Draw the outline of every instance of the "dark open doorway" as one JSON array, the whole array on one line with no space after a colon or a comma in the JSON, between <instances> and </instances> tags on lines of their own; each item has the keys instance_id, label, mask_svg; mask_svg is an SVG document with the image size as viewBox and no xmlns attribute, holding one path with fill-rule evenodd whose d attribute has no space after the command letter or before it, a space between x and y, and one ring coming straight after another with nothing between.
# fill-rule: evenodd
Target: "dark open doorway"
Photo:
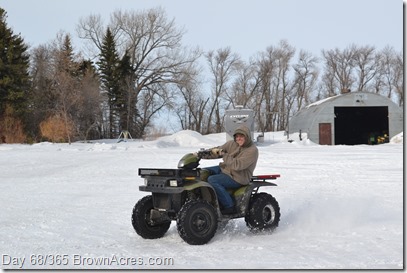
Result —
<instances>
[{"instance_id":1,"label":"dark open doorway","mask_svg":"<svg viewBox=\"0 0 407 273\"><path fill-rule=\"evenodd\" d=\"M388 136L388 130L389 126L388 121L388 106L375 106L373 107L334 107L335 119L335 145L339 145L341 144L346 145L369 144L377 144L377 138L386 135ZM373 138L375 141L372 142Z\"/></svg>"}]
</instances>

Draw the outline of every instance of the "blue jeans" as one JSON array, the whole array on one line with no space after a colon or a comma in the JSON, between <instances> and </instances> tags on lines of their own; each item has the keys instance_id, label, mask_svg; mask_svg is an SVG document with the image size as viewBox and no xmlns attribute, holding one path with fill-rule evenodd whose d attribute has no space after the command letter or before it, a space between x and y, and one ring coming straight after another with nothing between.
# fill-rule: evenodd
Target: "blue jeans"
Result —
<instances>
[{"instance_id":1,"label":"blue jeans","mask_svg":"<svg viewBox=\"0 0 407 273\"><path fill-rule=\"evenodd\" d=\"M242 185L235 181L228 175L221 172L220 166L214 166L212 167L203 168L210 172L208 179L208 181L215 190L220 204L224 209L230 208L234 206L233 200L231 196L226 189L231 188L233 189L241 187Z\"/></svg>"}]
</instances>

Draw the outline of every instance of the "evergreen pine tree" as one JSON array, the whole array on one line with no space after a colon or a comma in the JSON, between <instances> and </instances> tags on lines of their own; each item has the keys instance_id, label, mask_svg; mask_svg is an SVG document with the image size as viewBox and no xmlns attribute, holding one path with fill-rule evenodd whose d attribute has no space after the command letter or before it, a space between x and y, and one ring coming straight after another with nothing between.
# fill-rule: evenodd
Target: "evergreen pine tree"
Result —
<instances>
[{"instance_id":1,"label":"evergreen pine tree","mask_svg":"<svg viewBox=\"0 0 407 273\"><path fill-rule=\"evenodd\" d=\"M78 75L78 69L80 65L81 64L75 61L74 51L73 49L71 40L70 35L65 35L63 38L62 44L59 51L60 56L57 60L57 71L61 72L65 72L69 75L73 77L79 76Z\"/></svg>"},{"instance_id":2,"label":"evergreen pine tree","mask_svg":"<svg viewBox=\"0 0 407 273\"><path fill-rule=\"evenodd\" d=\"M132 94L132 89L133 83L132 81L134 73L131 63L131 59L127 51L126 51L123 57L120 61L118 67L118 73L120 81L120 87L118 91L117 98L117 107L119 112L120 120L120 129L130 131L131 134L133 134L132 129L135 126L132 126L131 121L132 112L134 111L134 107L130 107L135 104L134 97L130 94Z\"/></svg>"},{"instance_id":3,"label":"evergreen pine tree","mask_svg":"<svg viewBox=\"0 0 407 273\"><path fill-rule=\"evenodd\" d=\"M29 98L30 82L28 71L29 67L29 56L27 52L28 47L24 42L20 35L15 35L10 27L8 27L6 22L7 14L4 9L0 8L0 120L4 117L7 108L7 115L13 115L14 118L24 121L24 116L27 112L28 98Z\"/></svg>"},{"instance_id":4,"label":"evergreen pine tree","mask_svg":"<svg viewBox=\"0 0 407 273\"><path fill-rule=\"evenodd\" d=\"M120 91L120 80L118 71L119 59L114 38L109 28L108 28L104 37L100 54L100 58L98 62L101 83L103 89L107 95L109 111L109 122L110 128L108 137L112 138L116 137L119 133L119 126L118 122L120 118L117 109L117 105L118 95Z\"/></svg>"}]
</instances>

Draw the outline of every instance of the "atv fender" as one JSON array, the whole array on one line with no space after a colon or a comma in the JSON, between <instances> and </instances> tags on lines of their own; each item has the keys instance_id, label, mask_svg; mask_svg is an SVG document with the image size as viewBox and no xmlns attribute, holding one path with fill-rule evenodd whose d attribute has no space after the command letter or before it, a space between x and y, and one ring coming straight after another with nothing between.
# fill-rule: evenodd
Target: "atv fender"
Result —
<instances>
[{"instance_id":1,"label":"atv fender","mask_svg":"<svg viewBox=\"0 0 407 273\"><path fill-rule=\"evenodd\" d=\"M268 182L255 181L257 182L252 182L247 185L240 188L236 190L233 194L236 201L236 204L239 204L238 211L240 211L241 215L244 215L248 208L250 199L253 193L257 193L260 187L267 186L278 186L274 183Z\"/></svg>"},{"instance_id":2,"label":"atv fender","mask_svg":"<svg viewBox=\"0 0 407 273\"><path fill-rule=\"evenodd\" d=\"M196 181L184 184L183 189L183 191L187 191L191 192L196 191L198 188L203 199L207 201L212 205L216 208L215 209L219 210L217 196L214 189L208 182L200 181Z\"/></svg>"}]
</instances>

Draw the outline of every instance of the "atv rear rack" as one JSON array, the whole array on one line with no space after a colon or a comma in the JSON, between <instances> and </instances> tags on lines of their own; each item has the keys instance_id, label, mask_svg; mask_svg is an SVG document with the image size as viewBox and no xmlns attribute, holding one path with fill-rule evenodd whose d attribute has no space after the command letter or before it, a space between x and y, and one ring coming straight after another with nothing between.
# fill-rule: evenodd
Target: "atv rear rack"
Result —
<instances>
[{"instance_id":1,"label":"atv rear rack","mask_svg":"<svg viewBox=\"0 0 407 273\"><path fill-rule=\"evenodd\" d=\"M274 180L280 177L280 174L273 174L269 175L257 175L252 177L250 181L251 182L265 182L269 180Z\"/></svg>"}]
</instances>

